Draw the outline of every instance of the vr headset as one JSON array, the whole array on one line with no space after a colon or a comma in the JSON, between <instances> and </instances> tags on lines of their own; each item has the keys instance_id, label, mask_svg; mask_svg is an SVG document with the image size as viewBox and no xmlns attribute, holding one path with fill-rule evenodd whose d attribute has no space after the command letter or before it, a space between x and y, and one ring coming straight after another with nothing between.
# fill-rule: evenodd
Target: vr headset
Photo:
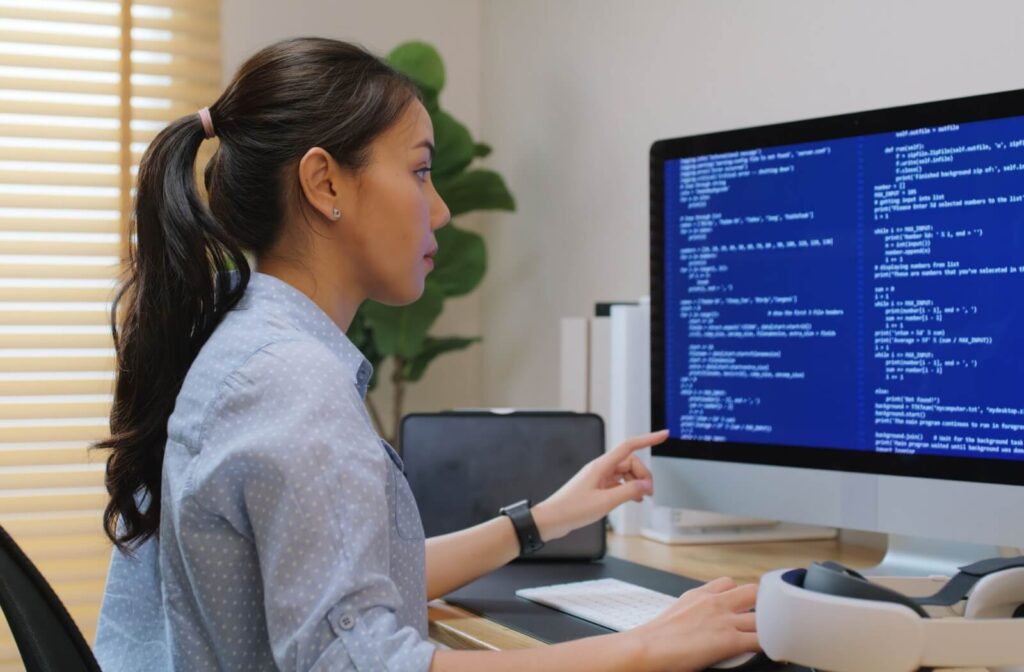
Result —
<instances>
[{"instance_id":1,"label":"vr headset","mask_svg":"<svg viewBox=\"0 0 1024 672\"><path fill-rule=\"evenodd\" d=\"M935 593L936 578L897 578L869 581L857 572L833 562L814 563L807 569L778 570L767 574L761 580L757 602L757 627L763 651L774 660L791 662L831 672L902 672L934 667L985 667L1002 672L1024 672L1024 583L1024 557L987 559L964 567Z\"/></svg>"}]
</instances>

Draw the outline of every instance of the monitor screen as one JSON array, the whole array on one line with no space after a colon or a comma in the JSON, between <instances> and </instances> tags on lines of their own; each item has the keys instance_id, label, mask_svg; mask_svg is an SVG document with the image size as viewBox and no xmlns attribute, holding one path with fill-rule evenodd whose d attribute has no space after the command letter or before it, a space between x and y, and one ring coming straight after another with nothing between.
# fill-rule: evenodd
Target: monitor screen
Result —
<instances>
[{"instance_id":1,"label":"monitor screen","mask_svg":"<svg viewBox=\"0 0 1024 672\"><path fill-rule=\"evenodd\" d=\"M1024 170L1024 90L765 127L660 141L651 148L652 418L655 427L669 427L671 439L654 454L696 458L1015 484L1024 478Z\"/></svg>"}]
</instances>

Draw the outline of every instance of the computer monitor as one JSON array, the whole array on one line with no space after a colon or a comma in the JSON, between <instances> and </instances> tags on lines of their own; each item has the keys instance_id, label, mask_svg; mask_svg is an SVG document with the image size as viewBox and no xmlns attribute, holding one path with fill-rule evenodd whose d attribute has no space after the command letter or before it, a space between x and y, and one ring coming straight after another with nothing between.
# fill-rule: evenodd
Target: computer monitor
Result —
<instances>
[{"instance_id":1,"label":"computer monitor","mask_svg":"<svg viewBox=\"0 0 1024 672\"><path fill-rule=\"evenodd\" d=\"M651 242L651 407L653 427L669 427L670 439L652 452L659 504L975 544L1024 547L1024 90L659 141L650 148ZM963 545L965 556L982 551Z\"/></svg>"}]
</instances>

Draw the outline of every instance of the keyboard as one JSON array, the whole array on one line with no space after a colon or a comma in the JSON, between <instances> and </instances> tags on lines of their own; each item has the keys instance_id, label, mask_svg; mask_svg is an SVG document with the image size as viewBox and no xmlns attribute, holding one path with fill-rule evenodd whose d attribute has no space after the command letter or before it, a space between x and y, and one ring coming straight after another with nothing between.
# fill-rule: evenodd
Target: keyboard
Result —
<instances>
[{"instance_id":1,"label":"keyboard","mask_svg":"<svg viewBox=\"0 0 1024 672\"><path fill-rule=\"evenodd\" d=\"M613 578L600 579L520 589L514 593L519 597L549 607L615 631L625 631L650 621L676 601L676 597Z\"/></svg>"}]
</instances>

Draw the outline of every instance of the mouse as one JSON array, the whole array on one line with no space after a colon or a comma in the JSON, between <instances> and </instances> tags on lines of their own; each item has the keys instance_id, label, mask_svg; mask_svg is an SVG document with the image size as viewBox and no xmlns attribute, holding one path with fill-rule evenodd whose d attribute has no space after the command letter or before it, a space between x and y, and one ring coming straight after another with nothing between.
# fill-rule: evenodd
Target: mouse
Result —
<instances>
[{"instance_id":1,"label":"mouse","mask_svg":"<svg viewBox=\"0 0 1024 672\"><path fill-rule=\"evenodd\" d=\"M775 662L762 652L748 652L719 661L705 669L710 671L721 670L728 670L738 672L764 672L783 668L780 664Z\"/></svg>"}]
</instances>

